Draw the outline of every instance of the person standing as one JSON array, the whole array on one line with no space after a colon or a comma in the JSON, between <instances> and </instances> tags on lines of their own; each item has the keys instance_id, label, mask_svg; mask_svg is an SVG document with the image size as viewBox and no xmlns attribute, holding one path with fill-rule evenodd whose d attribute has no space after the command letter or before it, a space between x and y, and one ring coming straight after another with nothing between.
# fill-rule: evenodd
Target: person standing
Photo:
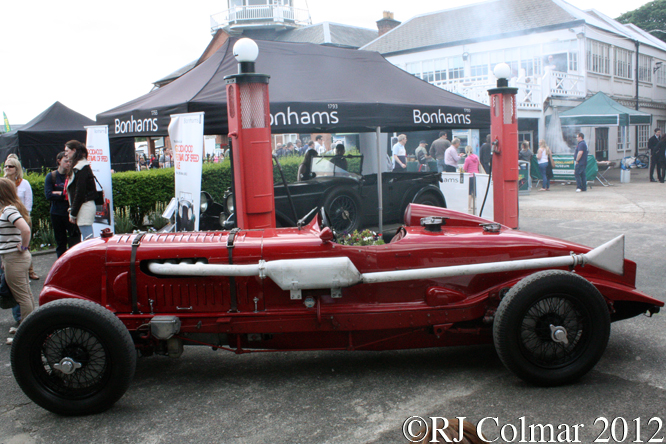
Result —
<instances>
[{"instance_id":1,"label":"person standing","mask_svg":"<svg viewBox=\"0 0 666 444\"><path fill-rule=\"evenodd\" d=\"M445 158L445 151L450 147L450 143L448 139L447 133L444 131L439 132L439 138L434 141L431 145L430 152L430 156L436 160L437 164L438 172L442 173L445 169L444 156Z\"/></svg>"},{"instance_id":2,"label":"person standing","mask_svg":"<svg viewBox=\"0 0 666 444\"><path fill-rule=\"evenodd\" d=\"M421 140L418 147L416 148L415 153L416 158L419 164L419 172L428 172L429 170L428 162L432 159L429 155L427 148L428 144L425 140Z\"/></svg>"},{"instance_id":3,"label":"person standing","mask_svg":"<svg viewBox=\"0 0 666 444\"><path fill-rule=\"evenodd\" d=\"M58 168L47 175L45 179L44 190L46 199L51 202L50 211L50 216L56 244L56 254L58 258L69 248L80 242L80 234L77 226L69 221L69 213L68 215L69 204L65 188L65 183L71 170L71 164L64 151L58 154L56 160Z\"/></svg>"},{"instance_id":4,"label":"person standing","mask_svg":"<svg viewBox=\"0 0 666 444\"><path fill-rule=\"evenodd\" d=\"M23 179L23 170L21 164L16 155L10 154L5 161L4 176L11 180L15 183L17 194L20 200L26 208L29 215L33 206L33 196L32 189L28 181ZM35 280L39 280L40 278L34 270L32 263L30 264L29 275L30 279Z\"/></svg>"},{"instance_id":5,"label":"person standing","mask_svg":"<svg viewBox=\"0 0 666 444\"><path fill-rule=\"evenodd\" d=\"M323 156L326 151L326 147L323 143L323 136L318 134L315 138L315 143L314 147L318 154L318 155Z\"/></svg>"},{"instance_id":6,"label":"person standing","mask_svg":"<svg viewBox=\"0 0 666 444\"><path fill-rule=\"evenodd\" d=\"M479 169L480 161L478 156L474 154L472 146L467 145L465 149L466 154L466 158L463 167L464 171L473 175L479 173Z\"/></svg>"},{"instance_id":7,"label":"person standing","mask_svg":"<svg viewBox=\"0 0 666 444\"><path fill-rule=\"evenodd\" d=\"M464 153L459 155L458 150L460 143L460 139L454 138L451 143L451 146L446 149L444 157L445 169L446 172L456 172L458 167L458 163L460 159L465 157Z\"/></svg>"},{"instance_id":8,"label":"person standing","mask_svg":"<svg viewBox=\"0 0 666 444\"><path fill-rule=\"evenodd\" d=\"M94 175L87 160L88 151L84 144L76 140L70 140L65 145L65 151L72 165L72 173L67 185L66 191L70 205L69 212L69 221L74 224L78 225L83 240L93 236L93 230L92 226L95 217L96 207L94 200L97 194Z\"/></svg>"},{"instance_id":9,"label":"person standing","mask_svg":"<svg viewBox=\"0 0 666 444\"><path fill-rule=\"evenodd\" d=\"M521 144L521 150L519 153L519 160L522 160L527 162L530 163L533 156L533 153L530 148L530 145L528 141L523 141Z\"/></svg>"},{"instance_id":10,"label":"person standing","mask_svg":"<svg viewBox=\"0 0 666 444\"><path fill-rule=\"evenodd\" d=\"M537 154L537 160L542 179L542 188L538 191L549 191L550 179L548 175L548 166L551 165L552 167L552 153L550 149L547 145L545 140L541 139L539 143L539 148Z\"/></svg>"},{"instance_id":11,"label":"person standing","mask_svg":"<svg viewBox=\"0 0 666 444\"><path fill-rule=\"evenodd\" d=\"M171 149L167 148L160 157L159 160L159 168L171 168L173 165L173 161L172 156Z\"/></svg>"},{"instance_id":12,"label":"person standing","mask_svg":"<svg viewBox=\"0 0 666 444\"><path fill-rule=\"evenodd\" d=\"M654 172L657 165L657 153L656 149L657 145L660 141L661 135L661 131L659 128L655 128L653 136L649 139L648 144L648 149L651 155L650 162L650 172L649 174L650 182L657 182L654 178Z\"/></svg>"},{"instance_id":13,"label":"person standing","mask_svg":"<svg viewBox=\"0 0 666 444\"><path fill-rule=\"evenodd\" d=\"M587 184L586 173L588 152L588 148L584 138L584 134L580 131L577 135L578 144L574 153L575 165L575 174L577 186L576 192L583 192L587 191Z\"/></svg>"},{"instance_id":14,"label":"person standing","mask_svg":"<svg viewBox=\"0 0 666 444\"><path fill-rule=\"evenodd\" d=\"M483 168L487 174L491 174L492 164L492 155L491 136L490 134L486 136L486 141L480 148L480 163Z\"/></svg>"},{"instance_id":15,"label":"person standing","mask_svg":"<svg viewBox=\"0 0 666 444\"><path fill-rule=\"evenodd\" d=\"M32 258L29 249L29 245L31 237L30 220L27 208L22 204L17 194L17 190L13 180L6 178L0 178L0 253L6 281L18 305L23 320L34 310L34 301L30 286L28 274ZM11 346L13 338L7 338L7 344ZM10 334L16 333L16 328L10 328Z\"/></svg>"},{"instance_id":16,"label":"person standing","mask_svg":"<svg viewBox=\"0 0 666 444\"><path fill-rule=\"evenodd\" d=\"M660 140L654 150L654 155L658 178L660 183L664 183L666 178L666 133L660 137Z\"/></svg>"},{"instance_id":17,"label":"person standing","mask_svg":"<svg viewBox=\"0 0 666 444\"><path fill-rule=\"evenodd\" d=\"M407 137L404 133L398 136L398 141L392 148L393 172L402 172L406 170L406 152L405 145L407 141Z\"/></svg>"}]
</instances>

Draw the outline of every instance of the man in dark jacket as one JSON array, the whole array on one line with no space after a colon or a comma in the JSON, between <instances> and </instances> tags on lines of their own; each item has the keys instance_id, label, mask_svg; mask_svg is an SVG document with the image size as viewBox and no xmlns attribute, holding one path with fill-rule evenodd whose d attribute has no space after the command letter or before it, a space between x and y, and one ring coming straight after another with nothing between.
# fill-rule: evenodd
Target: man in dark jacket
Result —
<instances>
[{"instance_id":1,"label":"man in dark jacket","mask_svg":"<svg viewBox=\"0 0 666 444\"><path fill-rule=\"evenodd\" d=\"M491 145L491 136L490 134L486 136L486 141L480 148L480 153L479 158L480 162L484 169L487 174L491 173L492 166Z\"/></svg>"},{"instance_id":2,"label":"man in dark jacket","mask_svg":"<svg viewBox=\"0 0 666 444\"><path fill-rule=\"evenodd\" d=\"M68 211L69 205L64 186L67 176L71 169L71 164L64 151L57 154L57 161L58 169L46 175L44 189L46 199L51 202L50 215L56 243L56 252L58 258L69 248L80 242L80 234L77 226L68 221L69 215Z\"/></svg>"},{"instance_id":3,"label":"man in dark jacket","mask_svg":"<svg viewBox=\"0 0 666 444\"><path fill-rule=\"evenodd\" d=\"M650 153L651 157L650 162L650 171L649 175L650 179L650 182L657 182L654 178L654 172L657 165L657 154L656 147L660 140L661 135L661 131L658 127L654 131L654 135L649 139L648 144L648 149Z\"/></svg>"}]
</instances>

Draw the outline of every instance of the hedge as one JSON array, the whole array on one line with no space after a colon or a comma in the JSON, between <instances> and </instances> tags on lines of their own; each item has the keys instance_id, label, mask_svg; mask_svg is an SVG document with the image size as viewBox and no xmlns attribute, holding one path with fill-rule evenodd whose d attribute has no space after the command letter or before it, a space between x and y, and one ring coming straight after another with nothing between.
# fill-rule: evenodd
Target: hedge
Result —
<instances>
[{"instance_id":1,"label":"hedge","mask_svg":"<svg viewBox=\"0 0 666 444\"><path fill-rule=\"evenodd\" d=\"M144 171L134 171L120 172L112 174L114 208L128 207L135 221L142 221L145 215L152 211L158 202L168 203L175 194L174 168L154 169ZM204 164L202 170L202 190L209 192L216 202L221 202L225 192L231 185L230 162L226 161L218 164L210 163ZM50 206L44 195L44 185L47 174L31 173L24 174L24 178L29 182L33 193L33 205L31 216L36 227L41 219L46 223L50 224L49 212ZM296 181L298 167L304 158L298 156L281 158L280 162L286 179L289 183ZM274 164L274 183L282 183L281 177L276 166Z\"/></svg>"}]
</instances>

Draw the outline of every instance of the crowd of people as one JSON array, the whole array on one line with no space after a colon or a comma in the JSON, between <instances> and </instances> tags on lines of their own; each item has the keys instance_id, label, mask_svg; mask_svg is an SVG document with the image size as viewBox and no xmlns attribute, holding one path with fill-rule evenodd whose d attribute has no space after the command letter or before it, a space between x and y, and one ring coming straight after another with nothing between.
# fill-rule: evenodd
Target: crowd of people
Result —
<instances>
[{"instance_id":1,"label":"crowd of people","mask_svg":"<svg viewBox=\"0 0 666 444\"><path fill-rule=\"evenodd\" d=\"M17 156L10 154L4 163L4 177L0 178L0 253L5 280L18 304L12 311L15 320L18 324L34 310L34 301L29 282L41 278L33 271L32 258L29 248L32 232L31 212L33 199L32 189L28 181L23 178L23 169ZM96 179L87 160L88 152L84 144L74 139L65 143L64 150L56 156L57 169L46 175L44 186L45 197L51 203L50 212L52 226L56 242L56 253L58 257L78 242L94 235L92 226L96 213L95 199L97 195ZM9 334L14 334L17 327L12 327ZM12 340L11 336L6 342L11 346Z\"/></svg>"}]
</instances>

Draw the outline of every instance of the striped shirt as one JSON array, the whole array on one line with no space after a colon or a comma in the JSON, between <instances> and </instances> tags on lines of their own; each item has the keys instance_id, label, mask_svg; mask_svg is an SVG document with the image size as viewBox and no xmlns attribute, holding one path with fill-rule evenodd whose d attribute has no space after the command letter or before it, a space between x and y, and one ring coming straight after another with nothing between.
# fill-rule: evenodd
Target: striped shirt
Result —
<instances>
[{"instance_id":1,"label":"striped shirt","mask_svg":"<svg viewBox=\"0 0 666 444\"><path fill-rule=\"evenodd\" d=\"M16 207L10 205L5 207L0 215L0 254L8 253L17 251L18 244L21 243L21 231L14 225L16 221L22 217Z\"/></svg>"}]
</instances>

